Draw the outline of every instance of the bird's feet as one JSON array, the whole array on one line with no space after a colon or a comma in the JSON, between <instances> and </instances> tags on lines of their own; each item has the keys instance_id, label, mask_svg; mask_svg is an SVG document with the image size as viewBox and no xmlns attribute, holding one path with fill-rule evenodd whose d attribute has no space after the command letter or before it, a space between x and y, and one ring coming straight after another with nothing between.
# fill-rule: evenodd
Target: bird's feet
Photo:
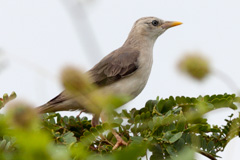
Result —
<instances>
[{"instance_id":1,"label":"bird's feet","mask_svg":"<svg viewBox=\"0 0 240 160\"><path fill-rule=\"evenodd\" d=\"M79 118L82 113L86 111L86 109L81 110L80 113L75 117Z\"/></svg>"},{"instance_id":2,"label":"bird's feet","mask_svg":"<svg viewBox=\"0 0 240 160\"><path fill-rule=\"evenodd\" d=\"M80 122L81 121L80 116L80 115L87 110L84 110L86 109L80 111L80 112L76 117L79 121Z\"/></svg>"},{"instance_id":3,"label":"bird's feet","mask_svg":"<svg viewBox=\"0 0 240 160\"><path fill-rule=\"evenodd\" d=\"M123 145L127 146L129 144L123 140L116 132L113 128L112 131L112 132L115 137L117 141L118 142L114 145L113 150L117 149L118 147Z\"/></svg>"},{"instance_id":4,"label":"bird's feet","mask_svg":"<svg viewBox=\"0 0 240 160\"><path fill-rule=\"evenodd\" d=\"M117 149L118 147L123 145L127 146L129 144L127 143L120 137L121 138L117 139L117 143L114 145L113 150Z\"/></svg>"}]
</instances>

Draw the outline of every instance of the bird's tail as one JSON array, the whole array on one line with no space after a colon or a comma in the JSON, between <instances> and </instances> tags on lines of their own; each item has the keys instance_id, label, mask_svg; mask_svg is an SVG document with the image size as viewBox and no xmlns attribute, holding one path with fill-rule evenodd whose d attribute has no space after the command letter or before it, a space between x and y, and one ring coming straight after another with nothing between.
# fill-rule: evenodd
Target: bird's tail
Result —
<instances>
[{"instance_id":1,"label":"bird's tail","mask_svg":"<svg viewBox=\"0 0 240 160\"><path fill-rule=\"evenodd\" d=\"M43 104L45 105L42 105L36 108L37 113L41 114L45 113L52 112L51 109L52 107L47 104Z\"/></svg>"},{"instance_id":2,"label":"bird's tail","mask_svg":"<svg viewBox=\"0 0 240 160\"><path fill-rule=\"evenodd\" d=\"M68 100L57 103L54 103L51 101L47 103L36 108L37 113L41 114L45 113L61 111L72 111L81 110L85 110L85 108L76 101L74 100L69 99L71 100Z\"/></svg>"}]
</instances>

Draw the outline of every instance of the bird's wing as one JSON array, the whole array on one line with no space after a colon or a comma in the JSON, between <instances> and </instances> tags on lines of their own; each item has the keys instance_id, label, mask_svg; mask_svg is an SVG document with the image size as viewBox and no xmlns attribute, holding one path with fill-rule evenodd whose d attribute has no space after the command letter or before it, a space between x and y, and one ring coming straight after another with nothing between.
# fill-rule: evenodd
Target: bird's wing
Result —
<instances>
[{"instance_id":1,"label":"bird's wing","mask_svg":"<svg viewBox=\"0 0 240 160\"><path fill-rule=\"evenodd\" d=\"M101 61L90 70L87 73L93 81L93 83L100 87L111 84L123 78L135 73L138 68L138 58L140 53L139 51L134 49L124 48L123 47L116 50L114 51L101 60ZM45 105L41 106L37 109L39 113L53 112L63 110L67 110L72 109L72 110L84 108L79 104L78 103L72 104L65 103L73 98L73 97L68 94L65 90L57 96L49 101Z\"/></svg>"},{"instance_id":2,"label":"bird's wing","mask_svg":"<svg viewBox=\"0 0 240 160\"><path fill-rule=\"evenodd\" d=\"M101 60L101 61L90 70L87 73L96 85L100 87L108 85L113 83L125 77L135 73L135 72L138 68L139 64L138 63L138 58L140 53L138 50L130 48L126 48L122 47L114 51Z\"/></svg>"}]
</instances>

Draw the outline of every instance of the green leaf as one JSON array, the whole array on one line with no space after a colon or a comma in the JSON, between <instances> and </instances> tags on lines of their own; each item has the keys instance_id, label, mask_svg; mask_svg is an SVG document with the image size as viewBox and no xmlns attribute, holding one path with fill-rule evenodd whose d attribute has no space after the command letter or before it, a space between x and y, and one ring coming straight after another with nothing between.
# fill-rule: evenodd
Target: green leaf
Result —
<instances>
[{"instance_id":1,"label":"green leaf","mask_svg":"<svg viewBox=\"0 0 240 160\"><path fill-rule=\"evenodd\" d=\"M185 118L182 118L178 121L177 126L177 130L179 131L183 131L185 129L186 121L185 123Z\"/></svg>"},{"instance_id":2,"label":"green leaf","mask_svg":"<svg viewBox=\"0 0 240 160\"><path fill-rule=\"evenodd\" d=\"M75 138L74 135L72 132L68 132L64 134L63 137L65 143L68 144L74 143L77 142L76 136Z\"/></svg>"},{"instance_id":3,"label":"green leaf","mask_svg":"<svg viewBox=\"0 0 240 160\"><path fill-rule=\"evenodd\" d=\"M3 106L3 103L0 98L0 110Z\"/></svg>"},{"instance_id":4,"label":"green leaf","mask_svg":"<svg viewBox=\"0 0 240 160\"><path fill-rule=\"evenodd\" d=\"M70 123L69 122L69 120L67 116L64 116L63 118L63 122L66 124Z\"/></svg>"},{"instance_id":5,"label":"green leaf","mask_svg":"<svg viewBox=\"0 0 240 160\"><path fill-rule=\"evenodd\" d=\"M157 104L156 107L156 109L160 114L164 106L165 102L164 100L160 100Z\"/></svg>"},{"instance_id":6,"label":"green leaf","mask_svg":"<svg viewBox=\"0 0 240 160\"><path fill-rule=\"evenodd\" d=\"M7 142L4 138L0 143L0 150L3 150L5 147L7 143Z\"/></svg>"},{"instance_id":7,"label":"green leaf","mask_svg":"<svg viewBox=\"0 0 240 160\"><path fill-rule=\"evenodd\" d=\"M150 158L150 160L160 160L164 159L164 154L162 148L163 147L158 144L155 144L151 146L149 150L153 153L152 154Z\"/></svg>"},{"instance_id":8,"label":"green leaf","mask_svg":"<svg viewBox=\"0 0 240 160\"><path fill-rule=\"evenodd\" d=\"M91 126L90 131L94 136L98 136L99 134L96 128L92 127Z\"/></svg>"},{"instance_id":9,"label":"green leaf","mask_svg":"<svg viewBox=\"0 0 240 160\"><path fill-rule=\"evenodd\" d=\"M153 121L149 121L148 124L148 125L151 131L152 129L153 131L154 125Z\"/></svg>"},{"instance_id":10,"label":"green leaf","mask_svg":"<svg viewBox=\"0 0 240 160\"><path fill-rule=\"evenodd\" d=\"M118 118L114 119L111 125L113 127L119 127L123 121L123 119L121 118Z\"/></svg>"},{"instance_id":11,"label":"green leaf","mask_svg":"<svg viewBox=\"0 0 240 160\"><path fill-rule=\"evenodd\" d=\"M212 150L214 146L214 142L212 141L210 141L207 146L207 150L210 151Z\"/></svg>"},{"instance_id":12,"label":"green leaf","mask_svg":"<svg viewBox=\"0 0 240 160\"><path fill-rule=\"evenodd\" d=\"M187 147L183 148L183 149L179 154L177 157L172 157L172 160L194 160L195 158L195 151L193 149Z\"/></svg>"},{"instance_id":13,"label":"green leaf","mask_svg":"<svg viewBox=\"0 0 240 160\"><path fill-rule=\"evenodd\" d=\"M104 131L103 127L101 125L97 125L96 128L99 133L103 133Z\"/></svg>"},{"instance_id":14,"label":"green leaf","mask_svg":"<svg viewBox=\"0 0 240 160\"><path fill-rule=\"evenodd\" d=\"M109 124L107 123L103 123L102 126L104 130L107 130L111 128Z\"/></svg>"},{"instance_id":15,"label":"green leaf","mask_svg":"<svg viewBox=\"0 0 240 160\"><path fill-rule=\"evenodd\" d=\"M174 145L177 151L178 151L182 150L185 144L185 142L183 138L181 138L174 144L176 145Z\"/></svg>"},{"instance_id":16,"label":"green leaf","mask_svg":"<svg viewBox=\"0 0 240 160\"><path fill-rule=\"evenodd\" d=\"M169 145L166 147L166 151L172 156L175 157L176 155L176 153L173 147Z\"/></svg>"},{"instance_id":17,"label":"green leaf","mask_svg":"<svg viewBox=\"0 0 240 160\"><path fill-rule=\"evenodd\" d=\"M187 134L185 140L187 143L187 144L191 144L191 134Z\"/></svg>"},{"instance_id":18,"label":"green leaf","mask_svg":"<svg viewBox=\"0 0 240 160\"><path fill-rule=\"evenodd\" d=\"M169 140L170 143L174 143L175 142L182 137L182 132L180 132L178 133L173 135Z\"/></svg>"},{"instance_id":19,"label":"green leaf","mask_svg":"<svg viewBox=\"0 0 240 160\"><path fill-rule=\"evenodd\" d=\"M107 135L107 139L111 141L111 140L113 137L112 131L111 133L110 131Z\"/></svg>"},{"instance_id":20,"label":"green leaf","mask_svg":"<svg viewBox=\"0 0 240 160\"><path fill-rule=\"evenodd\" d=\"M163 141L168 142L169 142L169 139L174 136L173 135L171 132L172 131L167 131L164 135L162 139Z\"/></svg>"},{"instance_id":21,"label":"green leaf","mask_svg":"<svg viewBox=\"0 0 240 160\"><path fill-rule=\"evenodd\" d=\"M130 145L126 148L118 152L113 153L112 158L111 160L134 160L140 157L144 156L147 150L148 145L146 143L143 143L139 144L132 144ZM105 160L105 158L103 159Z\"/></svg>"},{"instance_id":22,"label":"green leaf","mask_svg":"<svg viewBox=\"0 0 240 160\"><path fill-rule=\"evenodd\" d=\"M10 94L10 98L11 100L16 98L17 96L17 95L14 91Z\"/></svg>"},{"instance_id":23,"label":"green leaf","mask_svg":"<svg viewBox=\"0 0 240 160\"><path fill-rule=\"evenodd\" d=\"M234 110L237 110L238 109L237 105L236 105L232 103L232 105L231 103L229 107Z\"/></svg>"},{"instance_id":24,"label":"green leaf","mask_svg":"<svg viewBox=\"0 0 240 160\"><path fill-rule=\"evenodd\" d=\"M126 111L128 110L122 110L122 115L128 118L131 118L130 114Z\"/></svg>"},{"instance_id":25,"label":"green leaf","mask_svg":"<svg viewBox=\"0 0 240 160\"><path fill-rule=\"evenodd\" d=\"M153 107L156 105L158 101L156 100L150 100L146 102L145 106L149 111L153 111Z\"/></svg>"},{"instance_id":26,"label":"green leaf","mask_svg":"<svg viewBox=\"0 0 240 160\"><path fill-rule=\"evenodd\" d=\"M137 136L133 136L135 137L131 137L131 139L133 142L134 143L141 143L143 141L143 137Z\"/></svg>"},{"instance_id":27,"label":"green leaf","mask_svg":"<svg viewBox=\"0 0 240 160\"><path fill-rule=\"evenodd\" d=\"M151 114L148 110L146 113L146 119L149 119L151 116Z\"/></svg>"},{"instance_id":28,"label":"green leaf","mask_svg":"<svg viewBox=\"0 0 240 160\"><path fill-rule=\"evenodd\" d=\"M87 136L91 135L91 132L87 131L86 131L82 134L86 137L89 137Z\"/></svg>"},{"instance_id":29,"label":"green leaf","mask_svg":"<svg viewBox=\"0 0 240 160\"><path fill-rule=\"evenodd\" d=\"M3 96L3 102L7 102L9 98L8 94L6 92Z\"/></svg>"},{"instance_id":30,"label":"green leaf","mask_svg":"<svg viewBox=\"0 0 240 160\"><path fill-rule=\"evenodd\" d=\"M146 116L146 114L145 113L141 113L140 118L141 120L145 120Z\"/></svg>"},{"instance_id":31,"label":"green leaf","mask_svg":"<svg viewBox=\"0 0 240 160\"><path fill-rule=\"evenodd\" d=\"M207 149L207 146L206 139L202 138L201 140L200 138L202 149L203 147L203 150Z\"/></svg>"},{"instance_id":32,"label":"green leaf","mask_svg":"<svg viewBox=\"0 0 240 160\"><path fill-rule=\"evenodd\" d=\"M136 115L134 121L136 122L134 123L139 123L140 121L140 115Z\"/></svg>"},{"instance_id":33,"label":"green leaf","mask_svg":"<svg viewBox=\"0 0 240 160\"><path fill-rule=\"evenodd\" d=\"M5 146L5 150L9 150L11 146L11 142L7 142L7 144Z\"/></svg>"}]
</instances>

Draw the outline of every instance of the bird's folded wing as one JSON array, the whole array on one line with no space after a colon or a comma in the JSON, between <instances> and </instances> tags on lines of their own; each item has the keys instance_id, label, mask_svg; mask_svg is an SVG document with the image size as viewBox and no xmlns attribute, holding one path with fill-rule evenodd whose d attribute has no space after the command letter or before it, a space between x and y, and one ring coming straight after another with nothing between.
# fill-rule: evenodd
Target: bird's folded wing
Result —
<instances>
[{"instance_id":1,"label":"bird's folded wing","mask_svg":"<svg viewBox=\"0 0 240 160\"><path fill-rule=\"evenodd\" d=\"M140 52L137 50L128 48L124 48L122 47L108 55L104 58L90 70L87 73L93 81L93 83L100 87L102 87L116 82L130 75L134 74L137 70L139 65L138 64L138 59ZM39 112L41 113L50 112L54 112L60 110L67 110L71 109L73 110L77 108L81 108L83 107L78 104L72 105L70 105L66 103L67 101L72 99L74 95L70 95L65 90L57 96L49 101L45 105L38 107ZM60 106L58 105L61 104Z\"/></svg>"},{"instance_id":2,"label":"bird's folded wing","mask_svg":"<svg viewBox=\"0 0 240 160\"><path fill-rule=\"evenodd\" d=\"M108 55L104 58L90 70L87 72L91 79L96 85L100 87L108 85L116 82L123 78L124 78L134 73L138 68L138 58L140 53L137 49L127 48L121 47L110 54Z\"/></svg>"}]
</instances>

